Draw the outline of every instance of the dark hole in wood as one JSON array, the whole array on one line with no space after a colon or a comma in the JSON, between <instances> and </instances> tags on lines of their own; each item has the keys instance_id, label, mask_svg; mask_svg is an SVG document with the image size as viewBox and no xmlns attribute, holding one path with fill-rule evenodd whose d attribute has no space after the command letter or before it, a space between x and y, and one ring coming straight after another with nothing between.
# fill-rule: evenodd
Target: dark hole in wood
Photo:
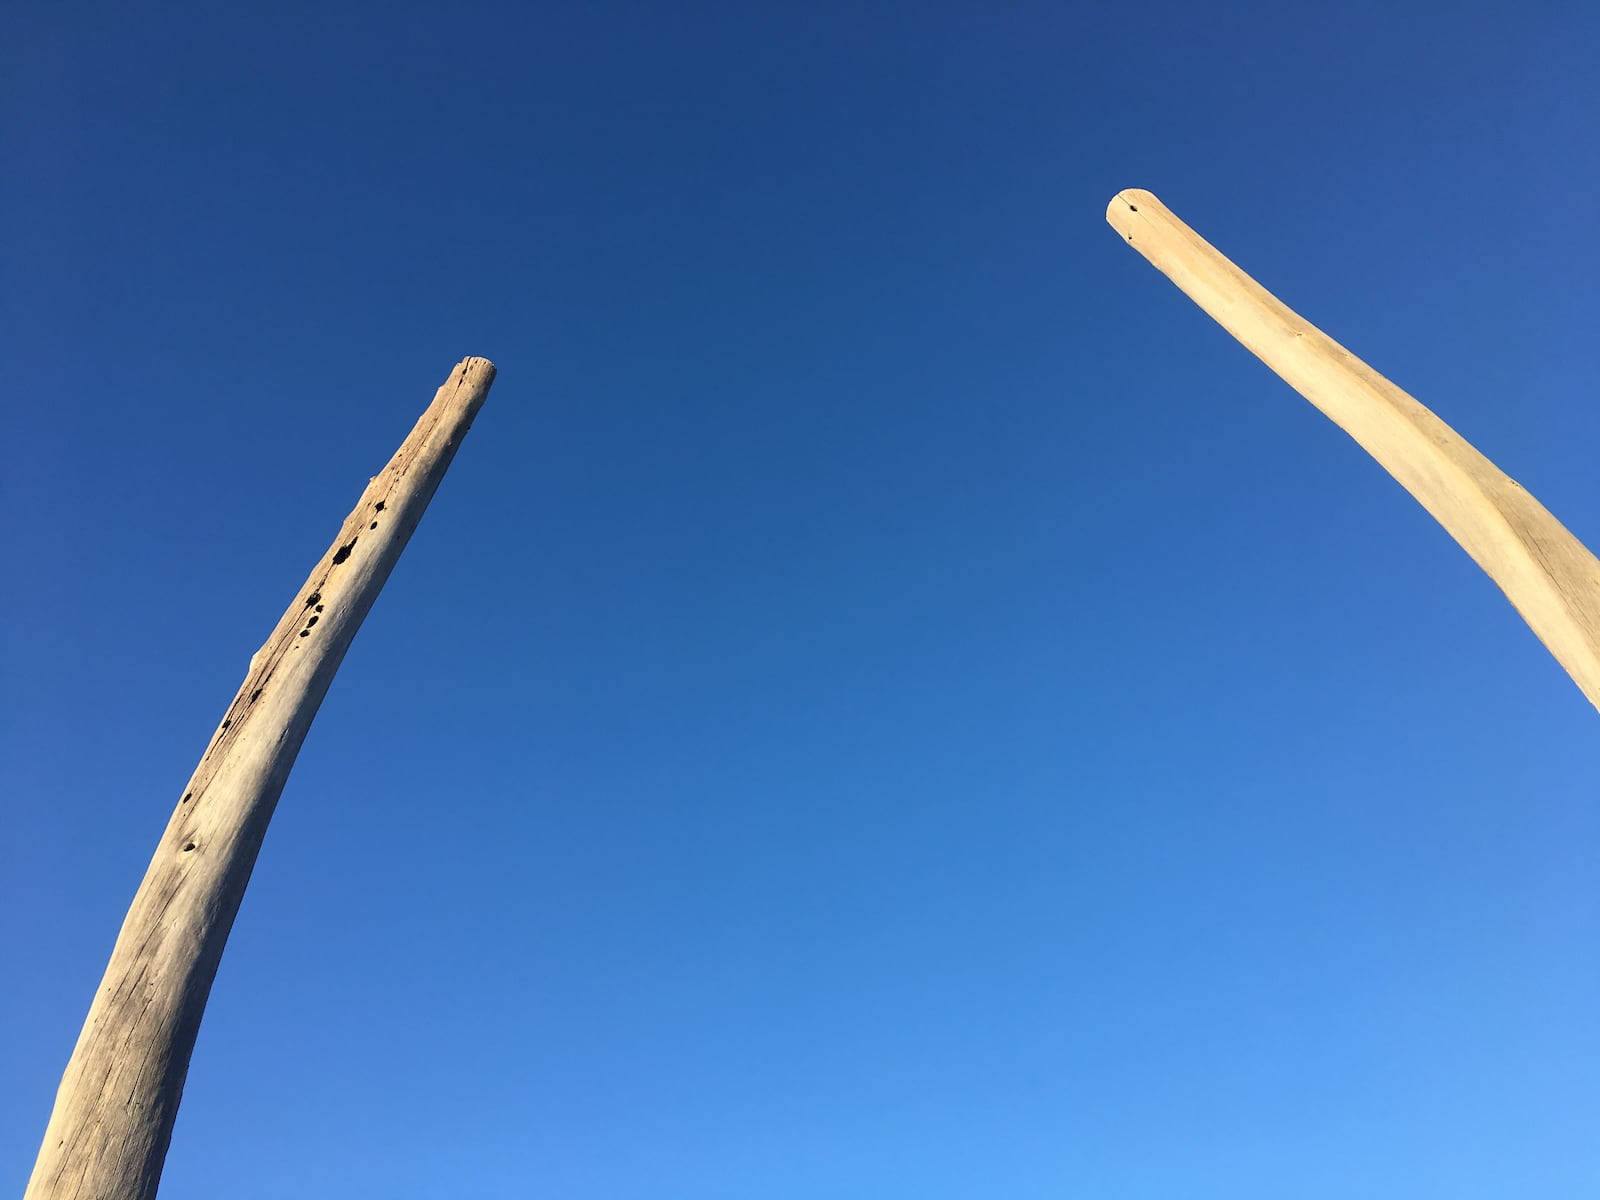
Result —
<instances>
[{"instance_id":1,"label":"dark hole in wood","mask_svg":"<svg viewBox=\"0 0 1600 1200\"><path fill-rule=\"evenodd\" d=\"M182 847L184 852L188 852L193 851L196 847L195 843L191 842Z\"/></svg>"},{"instance_id":2,"label":"dark hole in wood","mask_svg":"<svg viewBox=\"0 0 1600 1200\"><path fill-rule=\"evenodd\" d=\"M352 541L339 549L332 560L333 565L338 565L343 563L348 559L353 548L358 540L358 538L353 538Z\"/></svg>"},{"instance_id":3,"label":"dark hole in wood","mask_svg":"<svg viewBox=\"0 0 1600 1200\"><path fill-rule=\"evenodd\" d=\"M305 607L310 607L318 603L320 599L320 592L314 592L305 602Z\"/></svg>"},{"instance_id":4,"label":"dark hole in wood","mask_svg":"<svg viewBox=\"0 0 1600 1200\"><path fill-rule=\"evenodd\" d=\"M193 792L186 792L179 803L186 803L192 798Z\"/></svg>"},{"instance_id":5,"label":"dark hole in wood","mask_svg":"<svg viewBox=\"0 0 1600 1200\"><path fill-rule=\"evenodd\" d=\"M250 702L253 703L262 694L262 689L258 688L253 691L250 696Z\"/></svg>"},{"instance_id":6,"label":"dark hole in wood","mask_svg":"<svg viewBox=\"0 0 1600 1200\"><path fill-rule=\"evenodd\" d=\"M386 506L386 502L381 500L375 503L375 512L381 512L385 510Z\"/></svg>"}]
</instances>

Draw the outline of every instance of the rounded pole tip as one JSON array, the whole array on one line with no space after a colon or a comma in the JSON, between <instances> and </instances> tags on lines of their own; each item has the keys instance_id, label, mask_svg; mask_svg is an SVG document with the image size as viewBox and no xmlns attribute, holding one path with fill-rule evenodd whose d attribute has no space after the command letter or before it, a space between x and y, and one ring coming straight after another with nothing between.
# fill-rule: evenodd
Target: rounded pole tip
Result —
<instances>
[{"instance_id":1,"label":"rounded pole tip","mask_svg":"<svg viewBox=\"0 0 1600 1200\"><path fill-rule=\"evenodd\" d=\"M1141 204L1155 209L1161 202L1149 191L1136 188L1129 188L1118 192L1107 205L1106 220L1115 226L1126 214L1138 212Z\"/></svg>"}]
</instances>

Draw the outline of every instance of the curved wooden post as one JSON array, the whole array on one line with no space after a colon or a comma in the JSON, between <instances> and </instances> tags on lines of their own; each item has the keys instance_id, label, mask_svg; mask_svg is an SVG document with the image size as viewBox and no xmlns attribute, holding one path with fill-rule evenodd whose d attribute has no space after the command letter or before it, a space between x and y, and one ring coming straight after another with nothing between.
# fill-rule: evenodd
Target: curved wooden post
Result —
<instances>
[{"instance_id":1,"label":"curved wooden post","mask_svg":"<svg viewBox=\"0 0 1600 1200\"><path fill-rule=\"evenodd\" d=\"M485 359L469 358L458 365L384 470L373 478L334 541L259 652L183 793L133 901L65 1072L25 1200L147 1200L155 1195L201 1018L219 962L270 818L307 731L349 645L413 532L493 382L496 369Z\"/></svg>"},{"instance_id":2,"label":"curved wooden post","mask_svg":"<svg viewBox=\"0 0 1600 1200\"><path fill-rule=\"evenodd\" d=\"M1422 404L1293 312L1191 229L1148 192L1130 188L1113 197L1106 220L1138 251L1238 340L1363 447L1432 514L1500 588L1588 698L1600 709L1600 561L1534 498Z\"/></svg>"}]
</instances>

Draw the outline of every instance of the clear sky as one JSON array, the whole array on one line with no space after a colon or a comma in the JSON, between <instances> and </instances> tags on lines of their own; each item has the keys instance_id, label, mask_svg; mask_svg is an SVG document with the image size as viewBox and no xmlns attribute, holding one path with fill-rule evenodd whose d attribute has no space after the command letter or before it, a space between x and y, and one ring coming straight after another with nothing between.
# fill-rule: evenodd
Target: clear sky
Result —
<instances>
[{"instance_id":1,"label":"clear sky","mask_svg":"<svg viewBox=\"0 0 1600 1200\"><path fill-rule=\"evenodd\" d=\"M1590 3L1151 4L11 4L0 22L0 334L7 581L0 884L0 1192L19 1193L114 933L174 803L247 664L358 496L459 357L483 354L501 369L489 402L339 675L281 802L210 1001L164 1178L165 1200L559 1196L566 1200L1095 1200L1572 1197L1600 1190L1600 759L1594 711L1469 558L1357 447L1238 346L1103 224L1115 191L1145 186L1290 304L1434 408L1592 544L1600 542L1595 386L1600 8Z\"/></svg>"}]
</instances>

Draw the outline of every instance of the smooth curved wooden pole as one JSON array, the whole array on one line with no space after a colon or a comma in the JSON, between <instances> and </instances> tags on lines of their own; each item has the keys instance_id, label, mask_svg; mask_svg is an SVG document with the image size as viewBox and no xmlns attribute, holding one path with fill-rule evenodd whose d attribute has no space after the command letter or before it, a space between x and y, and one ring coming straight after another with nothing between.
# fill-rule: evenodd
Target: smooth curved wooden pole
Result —
<instances>
[{"instance_id":1,"label":"smooth curved wooden pole","mask_svg":"<svg viewBox=\"0 0 1600 1200\"><path fill-rule=\"evenodd\" d=\"M271 816L307 731L349 645L413 532L493 382L496 368L482 358L468 358L458 365L385 469L375 478L263 647L252 657L247 676L184 791L127 915L63 1080L25 1198L29 1200L147 1200L155 1195L201 1018L219 962Z\"/></svg>"},{"instance_id":2,"label":"smooth curved wooden pole","mask_svg":"<svg viewBox=\"0 0 1600 1200\"><path fill-rule=\"evenodd\" d=\"M1600 709L1600 561L1532 496L1423 405L1288 308L1192 230L1146 190L1121 191L1108 206L1107 219L1123 238L1254 354L1362 446L1434 516L1500 588L1588 698Z\"/></svg>"}]
</instances>

